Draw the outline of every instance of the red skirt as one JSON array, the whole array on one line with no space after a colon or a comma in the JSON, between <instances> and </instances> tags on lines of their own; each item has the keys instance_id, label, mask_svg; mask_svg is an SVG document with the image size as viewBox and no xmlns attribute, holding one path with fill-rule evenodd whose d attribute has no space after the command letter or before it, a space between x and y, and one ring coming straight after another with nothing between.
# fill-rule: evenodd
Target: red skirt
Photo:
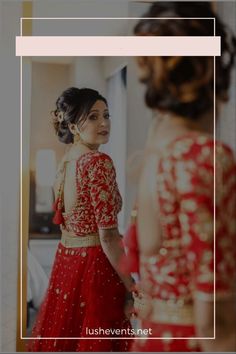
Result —
<instances>
[{"instance_id":1,"label":"red skirt","mask_svg":"<svg viewBox=\"0 0 236 354\"><path fill-rule=\"evenodd\" d=\"M101 246L77 248L65 248L60 242L56 255L47 292L33 328L32 337L37 337L38 339L29 339L28 347L28 351L50 352L65 351L129 351L132 341L131 334L124 335L124 329L129 333L131 328L131 324L124 314L124 306L126 290L118 275L113 268L103 251ZM108 335L106 329L121 330L122 335ZM130 339L119 339L119 337L127 337L130 336Z\"/></svg>"}]
</instances>

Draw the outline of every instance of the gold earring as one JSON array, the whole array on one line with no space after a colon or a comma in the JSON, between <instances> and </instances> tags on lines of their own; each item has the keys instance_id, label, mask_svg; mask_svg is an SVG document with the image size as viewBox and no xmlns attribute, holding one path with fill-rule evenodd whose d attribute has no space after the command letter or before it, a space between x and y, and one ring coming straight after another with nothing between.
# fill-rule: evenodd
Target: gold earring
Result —
<instances>
[{"instance_id":1,"label":"gold earring","mask_svg":"<svg viewBox=\"0 0 236 354\"><path fill-rule=\"evenodd\" d=\"M74 143L76 143L82 140L81 139L81 138L79 134L75 134L74 137Z\"/></svg>"}]
</instances>

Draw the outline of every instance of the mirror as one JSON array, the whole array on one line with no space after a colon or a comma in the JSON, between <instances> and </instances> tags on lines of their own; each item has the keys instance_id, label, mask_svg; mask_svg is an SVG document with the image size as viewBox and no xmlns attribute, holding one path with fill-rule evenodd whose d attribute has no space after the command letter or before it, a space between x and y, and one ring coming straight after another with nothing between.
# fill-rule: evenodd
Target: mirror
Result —
<instances>
[{"instance_id":1,"label":"mirror","mask_svg":"<svg viewBox=\"0 0 236 354\"><path fill-rule=\"evenodd\" d=\"M134 90L136 78L135 65L133 60L126 58L102 58L70 58L70 62L63 58L48 58L48 63L44 57L44 62L28 59L23 65L23 79L27 81L26 71L31 74L31 89L28 94L25 86L24 95L28 97L28 102L24 104L23 141L23 147L25 159L24 192L24 204L22 250L23 257L22 282L22 310L24 314L22 323L24 336L29 336L39 308L46 291L51 270L56 251L61 235L60 228L52 223L53 211L52 207L53 201L52 186L55 175L56 166L68 148L65 144L59 142L54 132L50 119L50 112L54 107L56 98L66 88L71 86L92 87L100 91L108 100L111 117L111 133L110 142L102 147L102 151L111 156L116 168L118 185L123 199L123 208L119 216L119 230L123 234L129 219L129 214L132 203L134 191L128 184L126 176L126 161L129 154L143 144L147 127L145 119L139 123L144 126L141 131L129 121L127 111L130 117L134 117L137 110L146 114L143 102L137 103L136 96L140 94ZM132 130L130 136L134 140L127 143L128 129ZM36 294L35 288L40 291ZM27 112L29 118L26 122ZM76 76L71 75L76 71ZM107 68L101 71L101 67Z\"/></svg>"},{"instance_id":2,"label":"mirror","mask_svg":"<svg viewBox=\"0 0 236 354\"><path fill-rule=\"evenodd\" d=\"M51 123L50 111L55 108L55 100L63 90L71 86L82 87L90 87L98 90L107 98L112 118L110 142L101 149L112 157L116 169L118 184L123 200L123 207L119 217L119 231L123 234L129 221L129 217L133 202L135 191L135 187L129 183L126 174L126 165L128 156L143 147L151 113L146 109L143 100L143 89L138 82L134 58L115 57L26 57L22 59L22 193L21 261L19 267L18 322L17 351L25 350L24 341L19 337L25 338L29 336L39 308L46 291L51 270L56 251L61 235L60 228L52 223L53 210L52 206L54 199L52 188L56 167L64 154L68 147L58 141ZM32 35L67 35L91 32L91 23L86 22L80 23L75 27L72 21L58 25L58 21L44 22L34 21L26 21L29 28L23 25L23 34ZM93 21L92 34L121 35L130 31L134 23L126 20L118 21L108 20L101 25L101 21ZM138 4L142 7L134 6L133 16L138 16L144 12L144 4ZM127 5L123 4L119 11L128 16L129 9ZM36 4L35 15L40 9L40 5ZM35 290L38 286L41 290L35 296ZM34 275L34 268L41 269ZM137 115L140 119L137 125Z\"/></svg>"}]
</instances>

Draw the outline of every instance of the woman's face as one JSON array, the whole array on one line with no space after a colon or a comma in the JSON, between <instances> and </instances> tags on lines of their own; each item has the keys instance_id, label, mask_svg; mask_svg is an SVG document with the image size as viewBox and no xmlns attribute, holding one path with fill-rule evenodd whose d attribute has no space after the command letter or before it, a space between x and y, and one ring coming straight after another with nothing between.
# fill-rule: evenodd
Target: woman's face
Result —
<instances>
[{"instance_id":1,"label":"woman's face","mask_svg":"<svg viewBox=\"0 0 236 354\"><path fill-rule=\"evenodd\" d=\"M95 102L95 103L90 110L84 123L81 124L81 127L79 124L79 134L81 139L85 142L92 145L96 145L105 144L108 142L110 134L110 117L109 113L108 108L105 102L99 100Z\"/></svg>"}]
</instances>

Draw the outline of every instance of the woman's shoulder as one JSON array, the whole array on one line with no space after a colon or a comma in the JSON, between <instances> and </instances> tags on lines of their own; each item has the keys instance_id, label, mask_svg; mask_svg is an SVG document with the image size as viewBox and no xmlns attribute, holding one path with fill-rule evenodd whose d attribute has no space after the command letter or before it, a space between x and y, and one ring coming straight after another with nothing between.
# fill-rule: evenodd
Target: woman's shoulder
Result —
<instances>
[{"instance_id":1,"label":"woman's shoulder","mask_svg":"<svg viewBox=\"0 0 236 354\"><path fill-rule=\"evenodd\" d=\"M113 164L112 158L110 156L103 152L99 151L92 151L85 154L81 157L81 161L86 161L92 164L103 163L109 163Z\"/></svg>"},{"instance_id":2,"label":"woman's shoulder","mask_svg":"<svg viewBox=\"0 0 236 354\"><path fill-rule=\"evenodd\" d=\"M110 156L103 152L97 151L91 151L81 156L79 160L79 163L82 168L87 170L98 169L102 168L103 169L110 170L114 169L114 166L112 158Z\"/></svg>"},{"instance_id":3,"label":"woman's shoulder","mask_svg":"<svg viewBox=\"0 0 236 354\"><path fill-rule=\"evenodd\" d=\"M222 158L234 160L234 155L232 149L228 145L221 141L213 139L215 138L209 134L199 133L194 133L179 138L175 140L168 150L168 155L172 157L177 160L188 159L196 160L200 162L206 160L214 160L214 153L217 158Z\"/></svg>"}]
</instances>

